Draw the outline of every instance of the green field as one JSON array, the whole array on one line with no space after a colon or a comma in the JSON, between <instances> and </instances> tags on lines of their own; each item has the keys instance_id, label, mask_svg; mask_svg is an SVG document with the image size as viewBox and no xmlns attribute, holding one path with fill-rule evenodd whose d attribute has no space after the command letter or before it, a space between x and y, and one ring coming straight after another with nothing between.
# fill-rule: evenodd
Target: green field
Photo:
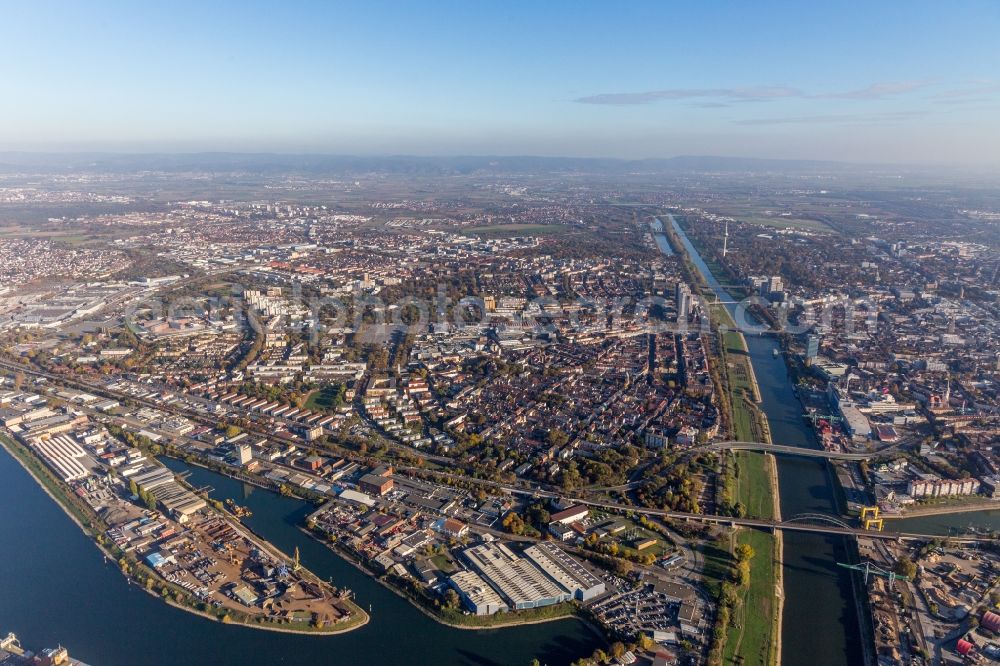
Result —
<instances>
[{"instance_id":1,"label":"green field","mask_svg":"<svg viewBox=\"0 0 1000 666\"><path fill-rule=\"evenodd\" d=\"M834 233L833 229L823 222L815 220L791 218L758 218L749 218L741 220L751 224L773 227L780 229L790 228L798 230L819 232L826 233Z\"/></svg>"},{"instance_id":2,"label":"green field","mask_svg":"<svg viewBox=\"0 0 1000 666\"><path fill-rule=\"evenodd\" d=\"M309 394L304 406L306 409L314 411L327 412L334 410L343 403L344 389L343 385L339 384L331 384Z\"/></svg>"},{"instance_id":3,"label":"green field","mask_svg":"<svg viewBox=\"0 0 1000 666\"><path fill-rule=\"evenodd\" d=\"M733 612L734 627L730 628L726 645L724 663L757 664L768 666L774 662L777 640L777 618L776 587L778 560L776 536L764 531L742 528L734 534L734 544L748 544L754 549L749 586L740 590L740 602ZM736 480L736 499L745 505L749 516L764 518L775 518L770 469L772 462L765 454L753 452L738 452L734 455L739 470Z\"/></svg>"},{"instance_id":4,"label":"green field","mask_svg":"<svg viewBox=\"0 0 1000 666\"><path fill-rule=\"evenodd\" d=\"M449 574L457 570L453 560L448 555L442 554L437 554L430 558L431 562L440 570L446 574Z\"/></svg>"},{"instance_id":5,"label":"green field","mask_svg":"<svg viewBox=\"0 0 1000 666\"><path fill-rule=\"evenodd\" d=\"M778 579L778 537L764 531L743 528L731 533L728 547L707 543L702 547L705 559L704 574L706 584L717 598L725 582L732 582L735 563L734 548L745 543L753 548L754 555L750 562L750 578L748 585L737 589L728 627L716 628L717 634L724 642L721 657L722 664L752 664L770 666L776 662L778 645L778 607L776 583ZM753 373L745 341L724 305L710 304L709 310L714 328L724 327L729 330L718 330L723 376L732 418L732 434L735 439L746 441L770 441L766 418L757 405ZM737 452L733 457L736 468L733 500L744 505L749 516L773 519L775 512L771 472L771 459L761 453ZM712 303L715 297L682 249L681 253L704 296Z\"/></svg>"},{"instance_id":6,"label":"green field","mask_svg":"<svg viewBox=\"0 0 1000 666\"><path fill-rule=\"evenodd\" d=\"M700 548L704 559L703 575L705 584L714 599L719 597L722 583L730 579L732 570L732 558L729 551L710 541L704 541Z\"/></svg>"},{"instance_id":7,"label":"green field","mask_svg":"<svg viewBox=\"0 0 1000 666\"><path fill-rule=\"evenodd\" d=\"M735 533L733 546L746 543L754 549L749 585L739 590L739 603L732 613L733 626L728 631L723 664L756 664L767 666L775 662L777 643L776 592L777 568L776 537L766 532L752 529L740 529ZM742 334L732 330L721 333L735 438L744 441L769 441L764 416L756 405L752 369ZM746 507L748 516L763 518L775 518L771 470L772 462L765 454L752 452L737 452L734 457L737 468L735 499Z\"/></svg>"},{"instance_id":8,"label":"green field","mask_svg":"<svg viewBox=\"0 0 1000 666\"><path fill-rule=\"evenodd\" d=\"M756 518L770 519L774 518L774 506L770 471L771 461L765 454L754 452L743 451L736 454L736 459L739 471L736 481L736 499L744 504L747 508L747 515Z\"/></svg>"},{"instance_id":9,"label":"green field","mask_svg":"<svg viewBox=\"0 0 1000 666\"><path fill-rule=\"evenodd\" d=\"M466 228L461 233L483 236L533 236L563 233L570 230L570 226L557 224L503 224L499 225L479 226Z\"/></svg>"},{"instance_id":10,"label":"green field","mask_svg":"<svg viewBox=\"0 0 1000 666\"><path fill-rule=\"evenodd\" d=\"M753 529L741 529L735 534L736 544L749 544L756 552L751 561L750 584L741 591L741 602L732 615L735 626L730 627L725 650L723 664L749 664L768 666L774 663L777 637L776 632L776 565L774 555L775 537L767 532Z\"/></svg>"},{"instance_id":11,"label":"green field","mask_svg":"<svg viewBox=\"0 0 1000 666\"><path fill-rule=\"evenodd\" d=\"M765 419L756 403L756 394L751 365L742 334L736 331L727 331L721 334L730 403L732 410L733 428L735 439L742 441L769 441Z\"/></svg>"}]
</instances>

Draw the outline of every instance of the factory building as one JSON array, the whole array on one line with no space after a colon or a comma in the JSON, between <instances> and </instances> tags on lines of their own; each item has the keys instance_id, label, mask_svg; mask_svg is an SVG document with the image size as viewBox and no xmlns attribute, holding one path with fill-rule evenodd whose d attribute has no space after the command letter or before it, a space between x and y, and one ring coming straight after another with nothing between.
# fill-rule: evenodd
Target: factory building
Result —
<instances>
[{"instance_id":1,"label":"factory building","mask_svg":"<svg viewBox=\"0 0 1000 666\"><path fill-rule=\"evenodd\" d=\"M139 490L151 493L167 512L180 522L185 523L194 514L207 506L207 502L188 490L176 481L173 474L169 469L162 467L157 467L151 470L142 472L133 478Z\"/></svg>"},{"instance_id":2,"label":"factory building","mask_svg":"<svg viewBox=\"0 0 1000 666\"><path fill-rule=\"evenodd\" d=\"M83 463L88 457L80 445L67 435L58 435L47 439L34 439L30 441L30 445L59 477L67 484L90 476L90 472Z\"/></svg>"},{"instance_id":3,"label":"factory building","mask_svg":"<svg viewBox=\"0 0 1000 666\"><path fill-rule=\"evenodd\" d=\"M471 571L461 571L449 577L449 583L456 591L468 609L477 615L491 615L497 612L509 610L503 600L479 575Z\"/></svg>"},{"instance_id":4,"label":"factory building","mask_svg":"<svg viewBox=\"0 0 1000 666\"><path fill-rule=\"evenodd\" d=\"M503 544L492 543L475 546L463 551L463 556L479 574L495 588L513 609L517 610L545 606L570 600L571 595L548 577L530 560L519 557Z\"/></svg>"},{"instance_id":5,"label":"factory building","mask_svg":"<svg viewBox=\"0 0 1000 666\"><path fill-rule=\"evenodd\" d=\"M558 547L550 543L540 542L525 550L525 555L540 569L562 587L572 593L574 598L585 603L605 592L605 582L592 573L579 562Z\"/></svg>"},{"instance_id":6,"label":"factory building","mask_svg":"<svg viewBox=\"0 0 1000 666\"><path fill-rule=\"evenodd\" d=\"M380 497L392 490L394 484L393 479L388 477L370 473L362 477L359 482L359 490L372 496Z\"/></svg>"},{"instance_id":7,"label":"factory building","mask_svg":"<svg viewBox=\"0 0 1000 666\"><path fill-rule=\"evenodd\" d=\"M575 505L551 515L550 519L551 523L558 523L568 525L582 520L588 516L589 510L587 506L583 505Z\"/></svg>"}]
</instances>

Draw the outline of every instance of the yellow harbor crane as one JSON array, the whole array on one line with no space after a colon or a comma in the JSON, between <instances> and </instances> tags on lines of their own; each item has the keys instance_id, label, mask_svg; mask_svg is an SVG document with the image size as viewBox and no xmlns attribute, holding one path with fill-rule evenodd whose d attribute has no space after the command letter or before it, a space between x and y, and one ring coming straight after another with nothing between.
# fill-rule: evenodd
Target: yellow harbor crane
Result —
<instances>
[{"instance_id":1,"label":"yellow harbor crane","mask_svg":"<svg viewBox=\"0 0 1000 666\"><path fill-rule=\"evenodd\" d=\"M862 507L860 518L864 530L883 531L884 525L884 521L879 515L879 508L875 506Z\"/></svg>"}]
</instances>

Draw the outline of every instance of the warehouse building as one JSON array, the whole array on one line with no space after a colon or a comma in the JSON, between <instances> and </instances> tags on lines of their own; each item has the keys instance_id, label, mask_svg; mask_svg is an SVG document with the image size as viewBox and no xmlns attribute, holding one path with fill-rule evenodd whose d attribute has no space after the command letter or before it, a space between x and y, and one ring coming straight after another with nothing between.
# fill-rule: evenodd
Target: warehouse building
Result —
<instances>
[{"instance_id":1,"label":"warehouse building","mask_svg":"<svg viewBox=\"0 0 1000 666\"><path fill-rule=\"evenodd\" d=\"M67 483L79 480L90 476L90 472L83 463L87 459L87 455L81 446L68 435L58 435L47 439L32 439L30 445L62 480Z\"/></svg>"},{"instance_id":2,"label":"warehouse building","mask_svg":"<svg viewBox=\"0 0 1000 666\"><path fill-rule=\"evenodd\" d=\"M471 571L461 571L449 577L449 583L456 591L468 609L477 615L491 615L497 612L508 610L508 607L500 596L478 575Z\"/></svg>"},{"instance_id":3,"label":"warehouse building","mask_svg":"<svg viewBox=\"0 0 1000 666\"><path fill-rule=\"evenodd\" d=\"M588 601L604 593L606 589L605 582L592 573L581 563L554 544L542 542L525 549L525 555L540 569L562 587L571 592L576 599L583 602Z\"/></svg>"},{"instance_id":4,"label":"warehouse building","mask_svg":"<svg viewBox=\"0 0 1000 666\"><path fill-rule=\"evenodd\" d=\"M506 546L498 543L490 543L474 546L463 551L463 556L480 575L494 587L513 609L518 610L546 606L570 600L572 595L543 573L531 560L519 557Z\"/></svg>"},{"instance_id":5,"label":"warehouse building","mask_svg":"<svg viewBox=\"0 0 1000 666\"><path fill-rule=\"evenodd\" d=\"M139 490L151 493L167 512L181 523L185 523L194 514L207 506L207 502L188 490L176 481L173 474L169 469L162 467L157 467L151 470L143 472L133 477Z\"/></svg>"},{"instance_id":6,"label":"warehouse building","mask_svg":"<svg viewBox=\"0 0 1000 666\"><path fill-rule=\"evenodd\" d=\"M568 525L582 520L588 516L589 510L587 506L583 505L576 505L551 515L550 521L557 524Z\"/></svg>"},{"instance_id":7,"label":"warehouse building","mask_svg":"<svg viewBox=\"0 0 1000 666\"><path fill-rule=\"evenodd\" d=\"M375 474L367 474L360 479L358 486L360 491L377 497L381 497L393 489L393 479Z\"/></svg>"}]
</instances>

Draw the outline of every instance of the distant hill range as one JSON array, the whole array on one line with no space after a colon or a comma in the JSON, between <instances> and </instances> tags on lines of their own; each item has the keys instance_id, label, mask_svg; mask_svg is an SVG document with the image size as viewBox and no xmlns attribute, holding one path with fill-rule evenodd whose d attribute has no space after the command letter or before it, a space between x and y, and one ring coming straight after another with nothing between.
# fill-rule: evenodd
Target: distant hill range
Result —
<instances>
[{"instance_id":1,"label":"distant hill range","mask_svg":"<svg viewBox=\"0 0 1000 666\"><path fill-rule=\"evenodd\" d=\"M925 171L921 168L886 165L862 165L827 161L765 159L706 156L681 156L663 159L627 160L623 159L520 156L465 156L443 157L401 156L351 156L311 154L233 153L56 153L0 152L0 172L22 172L26 170L114 172L156 171L177 172L206 171L268 173L307 173L317 175L355 175L369 173L436 176L482 174L577 174L612 175L696 172L705 173L772 173L779 174L828 173L868 171Z\"/></svg>"}]
</instances>

